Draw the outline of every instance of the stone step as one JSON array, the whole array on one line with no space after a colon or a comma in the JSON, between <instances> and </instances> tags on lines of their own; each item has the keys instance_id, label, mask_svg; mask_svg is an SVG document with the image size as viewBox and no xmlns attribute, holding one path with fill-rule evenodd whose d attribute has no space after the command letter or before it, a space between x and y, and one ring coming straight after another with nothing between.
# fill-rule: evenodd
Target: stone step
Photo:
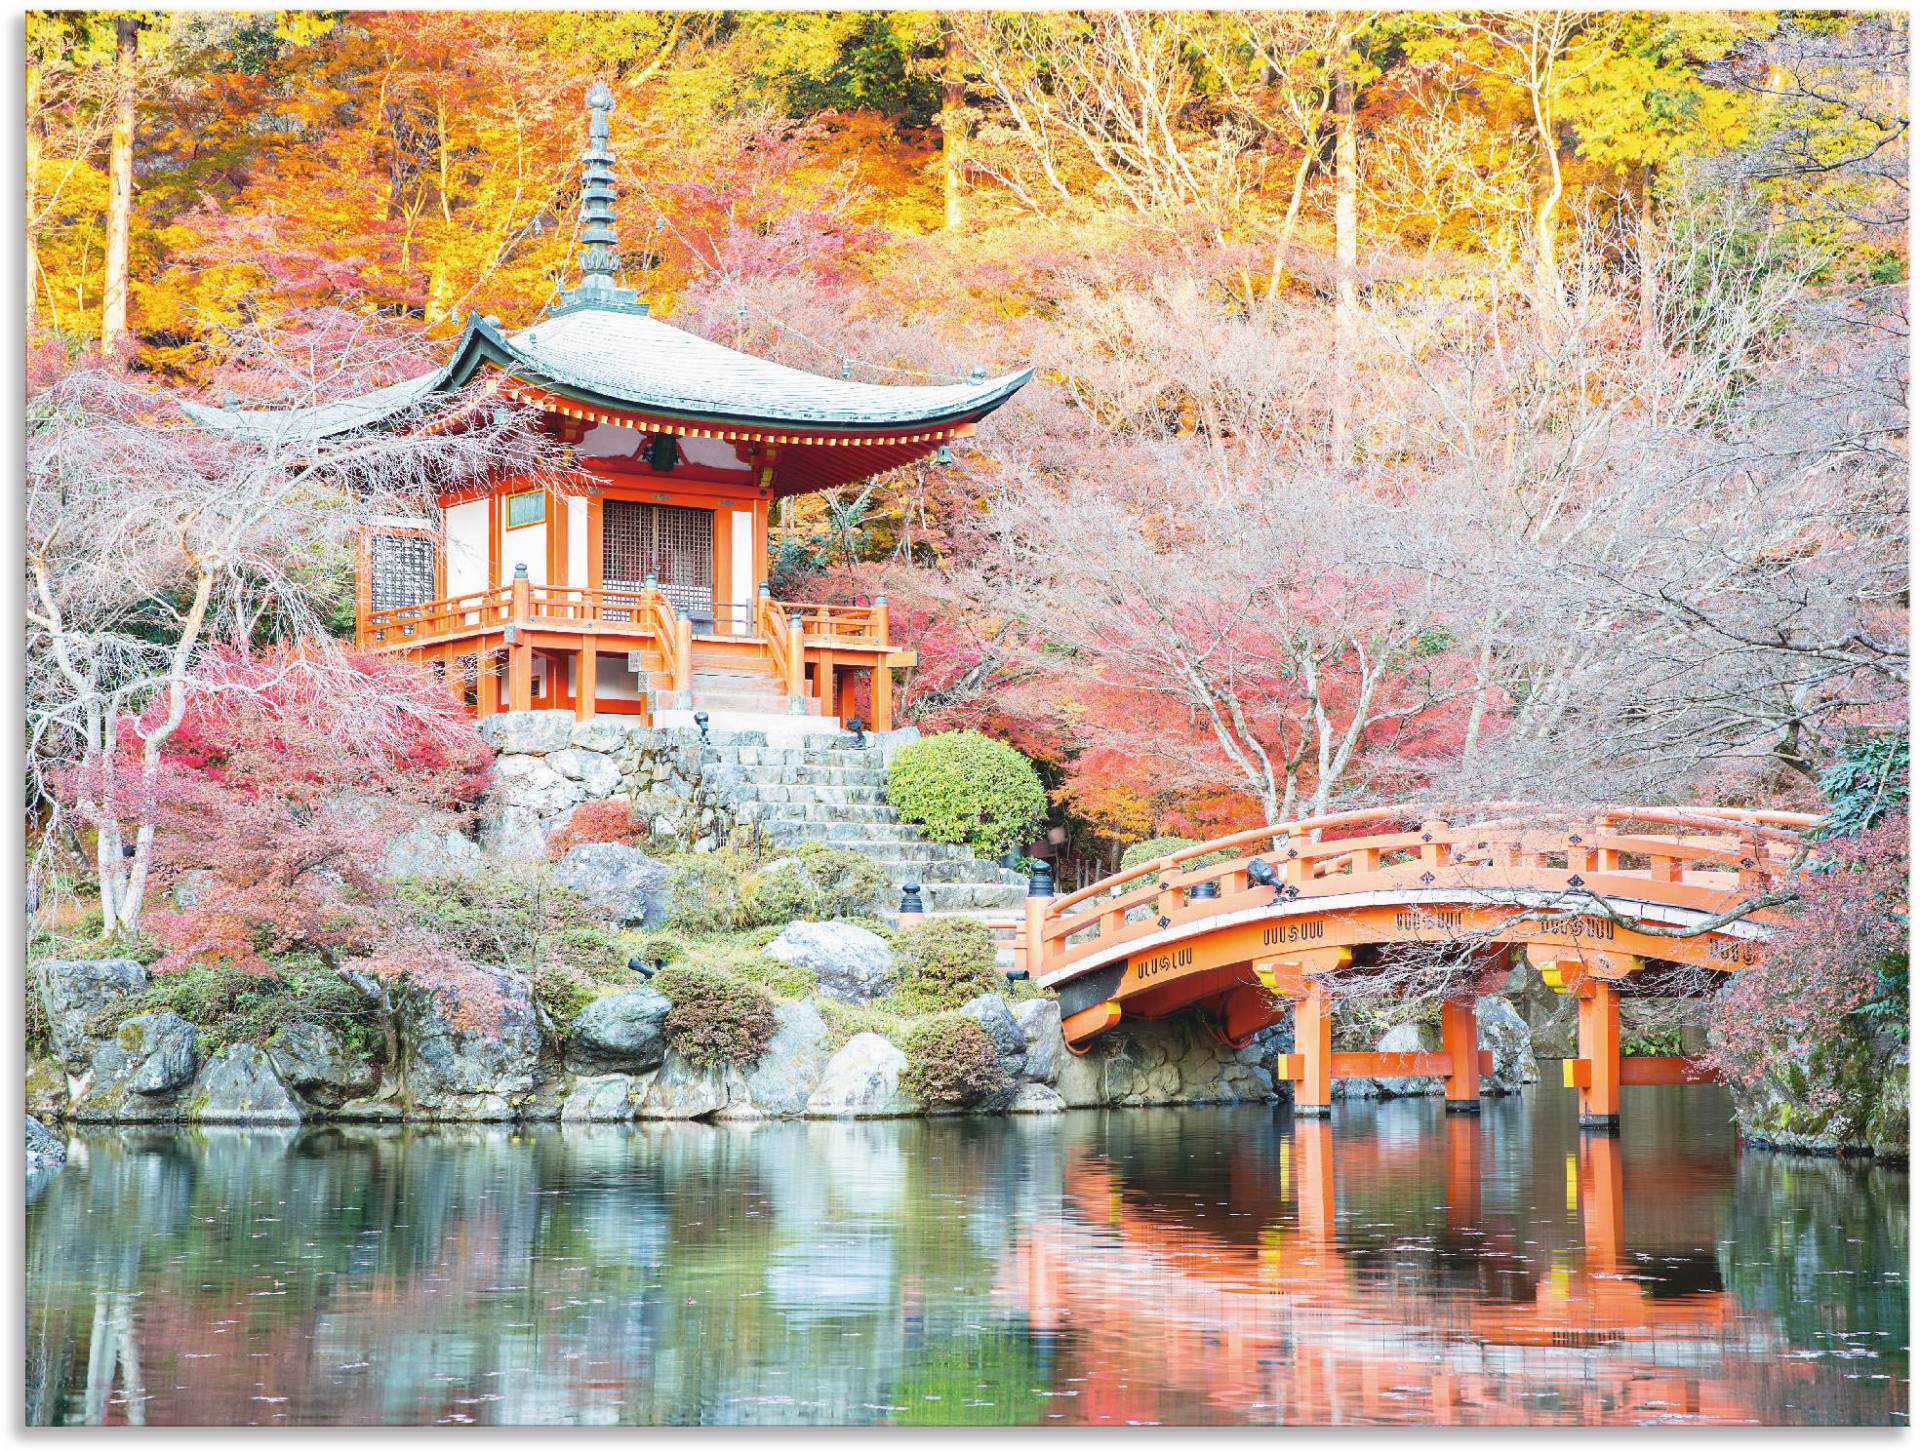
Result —
<instances>
[{"instance_id":1,"label":"stone step","mask_svg":"<svg viewBox=\"0 0 1920 1451\"><path fill-rule=\"evenodd\" d=\"M734 768L742 772L749 785L818 785L844 787L857 786L884 792L886 777L883 771L850 767L803 766L740 766Z\"/></svg>"},{"instance_id":2,"label":"stone step","mask_svg":"<svg viewBox=\"0 0 1920 1451\"><path fill-rule=\"evenodd\" d=\"M836 805L881 807L890 811L882 792L872 787L839 787L812 785L749 785L741 787L738 799L774 805Z\"/></svg>"},{"instance_id":3,"label":"stone step","mask_svg":"<svg viewBox=\"0 0 1920 1451\"><path fill-rule=\"evenodd\" d=\"M910 873L927 864L953 860L949 854L953 849L937 844L885 843L838 840L827 844L859 852L870 857L897 878L903 873ZM801 841L793 839L781 841L769 835L769 839L780 845L798 845Z\"/></svg>"},{"instance_id":4,"label":"stone step","mask_svg":"<svg viewBox=\"0 0 1920 1451\"><path fill-rule=\"evenodd\" d=\"M921 880L926 883L968 883L1016 886L1023 893L1026 889L1026 878L1019 873L1010 873L993 862L975 858L926 863Z\"/></svg>"},{"instance_id":5,"label":"stone step","mask_svg":"<svg viewBox=\"0 0 1920 1451\"><path fill-rule=\"evenodd\" d=\"M770 824L781 822L801 823L830 822L893 824L898 820L892 808L878 804L832 804L813 802L784 802L748 801L737 807L736 814L739 819Z\"/></svg>"},{"instance_id":6,"label":"stone step","mask_svg":"<svg viewBox=\"0 0 1920 1451\"><path fill-rule=\"evenodd\" d=\"M771 839L779 839L784 835L794 839L818 841L859 851L880 858L896 857L909 860L940 861L971 860L971 853L965 848L929 842L913 827L880 823L842 822L799 822L781 820L763 824L763 831Z\"/></svg>"},{"instance_id":7,"label":"stone step","mask_svg":"<svg viewBox=\"0 0 1920 1451\"><path fill-rule=\"evenodd\" d=\"M929 913L946 913L956 911L975 911L1017 916L1024 913L1025 887L1012 884L939 883L922 883L920 896Z\"/></svg>"}]
</instances>

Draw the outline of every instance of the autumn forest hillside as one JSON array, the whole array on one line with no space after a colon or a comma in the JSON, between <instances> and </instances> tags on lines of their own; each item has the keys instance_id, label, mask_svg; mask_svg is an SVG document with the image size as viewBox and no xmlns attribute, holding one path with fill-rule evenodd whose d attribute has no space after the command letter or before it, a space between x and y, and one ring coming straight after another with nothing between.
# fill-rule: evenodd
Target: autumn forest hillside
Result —
<instances>
[{"instance_id":1,"label":"autumn forest hillside","mask_svg":"<svg viewBox=\"0 0 1920 1451\"><path fill-rule=\"evenodd\" d=\"M1140 839L1391 798L1738 801L1818 808L1817 780L1849 749L1906 719L1907 20L1879 12L697 13L40 13L27 25L29 342L34 385L96 369L151 397L283 396L259 339L321 376L343 335L378 335L388 378L437 358L470 313L528 324L572 281L586 89L611 84L624 281L675 325L824 374L891 383L1036 367L1037 381L953 457L800 502L778 522L778 591L851 601L884 591L921 664L899 683L910 719L997 733L1039 760L1088 870ZM299 565L338 621L352 594L340 560Z\"/></svg>"}]
</instances>

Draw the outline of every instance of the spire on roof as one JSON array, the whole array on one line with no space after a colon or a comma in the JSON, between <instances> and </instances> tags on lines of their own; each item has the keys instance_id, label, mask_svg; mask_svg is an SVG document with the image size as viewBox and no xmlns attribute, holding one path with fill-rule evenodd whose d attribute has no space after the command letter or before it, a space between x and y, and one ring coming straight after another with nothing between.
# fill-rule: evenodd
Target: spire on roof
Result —
<instances>
[{"instance_id":1,"label":"spire on roof","mask_svg":"<svg viewBox=\"0 0 1920 1451\"><path fill-rule=\"evenodd\" d=\"M639 310L635 291L618 287L615 279L621 267L614 209L616 190L609 140L609 117L614 108L614 96L603 78L595 81L586 98L590 114L589 145L582 157L580 282L563 293L554 315L585 307Z\"/></svg>"}]
</instances>

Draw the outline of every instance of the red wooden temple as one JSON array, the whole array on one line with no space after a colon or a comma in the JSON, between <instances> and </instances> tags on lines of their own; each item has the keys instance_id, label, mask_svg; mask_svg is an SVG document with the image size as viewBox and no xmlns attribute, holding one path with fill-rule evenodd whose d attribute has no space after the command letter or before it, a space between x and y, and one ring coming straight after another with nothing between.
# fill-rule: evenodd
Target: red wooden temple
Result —
<instances>
[{"instance_id":1,"label":"red wooden temple","mask_svg":"<svg viewBox=\"0 0 1920 1451\"><path fill-rule=\"evenodd\" d=\"M864 605L799 604L771 597L768 568L769 509L776 500L856 482L927 457L968 435L1028 380L1032 371L950 385L880 385L819 376L733 350L653 319L633 291L618 286L612 155L607 145L612 93L597 83L589 97L591 143L583 159L581 278L539 322L509 333L493 318L471 318L442 368L358 399L317 409L242 412L188 405L201 424L221 431L328 436L397 419L491 371L503 393L542 411L543 425L571 449L587 486L563 490L515 477L438 498L433 515L368 532L357 567L357 642L435 663L482 717L504 709L557 708L683 724L696 710L736 726L777 714L788 728L835 728L865 682L871 728L892 728L892 670L915 663L892 639L884 596Z\"/></svg>"}]
</instances>

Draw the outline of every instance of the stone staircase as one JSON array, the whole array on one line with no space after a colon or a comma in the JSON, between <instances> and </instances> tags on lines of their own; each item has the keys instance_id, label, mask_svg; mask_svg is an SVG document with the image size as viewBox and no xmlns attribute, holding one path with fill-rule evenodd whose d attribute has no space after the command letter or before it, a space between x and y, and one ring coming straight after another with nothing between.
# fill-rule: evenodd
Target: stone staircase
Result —
<instances>
[{"instance_id":1,"label":"stone staircase","mask_svg":"<svg viewBox=\"0 0 1920 1451\"><path fill-rule=\"evenodd\" d=\"M922 829L902 821L887 801L884 745L871 735L863 749L846 733L800 743L765 745L733 743L717 732L704 753L713 765L736 768L739 776L728 786L737 822L757 828L768 845L778 848L817 842L861 852L881 864L897 889L911 882L919 883L926 914L1002 918L1023 914L1026 878L975 856L968 848L930 841Z\"/></svg>"}]
</instances>

